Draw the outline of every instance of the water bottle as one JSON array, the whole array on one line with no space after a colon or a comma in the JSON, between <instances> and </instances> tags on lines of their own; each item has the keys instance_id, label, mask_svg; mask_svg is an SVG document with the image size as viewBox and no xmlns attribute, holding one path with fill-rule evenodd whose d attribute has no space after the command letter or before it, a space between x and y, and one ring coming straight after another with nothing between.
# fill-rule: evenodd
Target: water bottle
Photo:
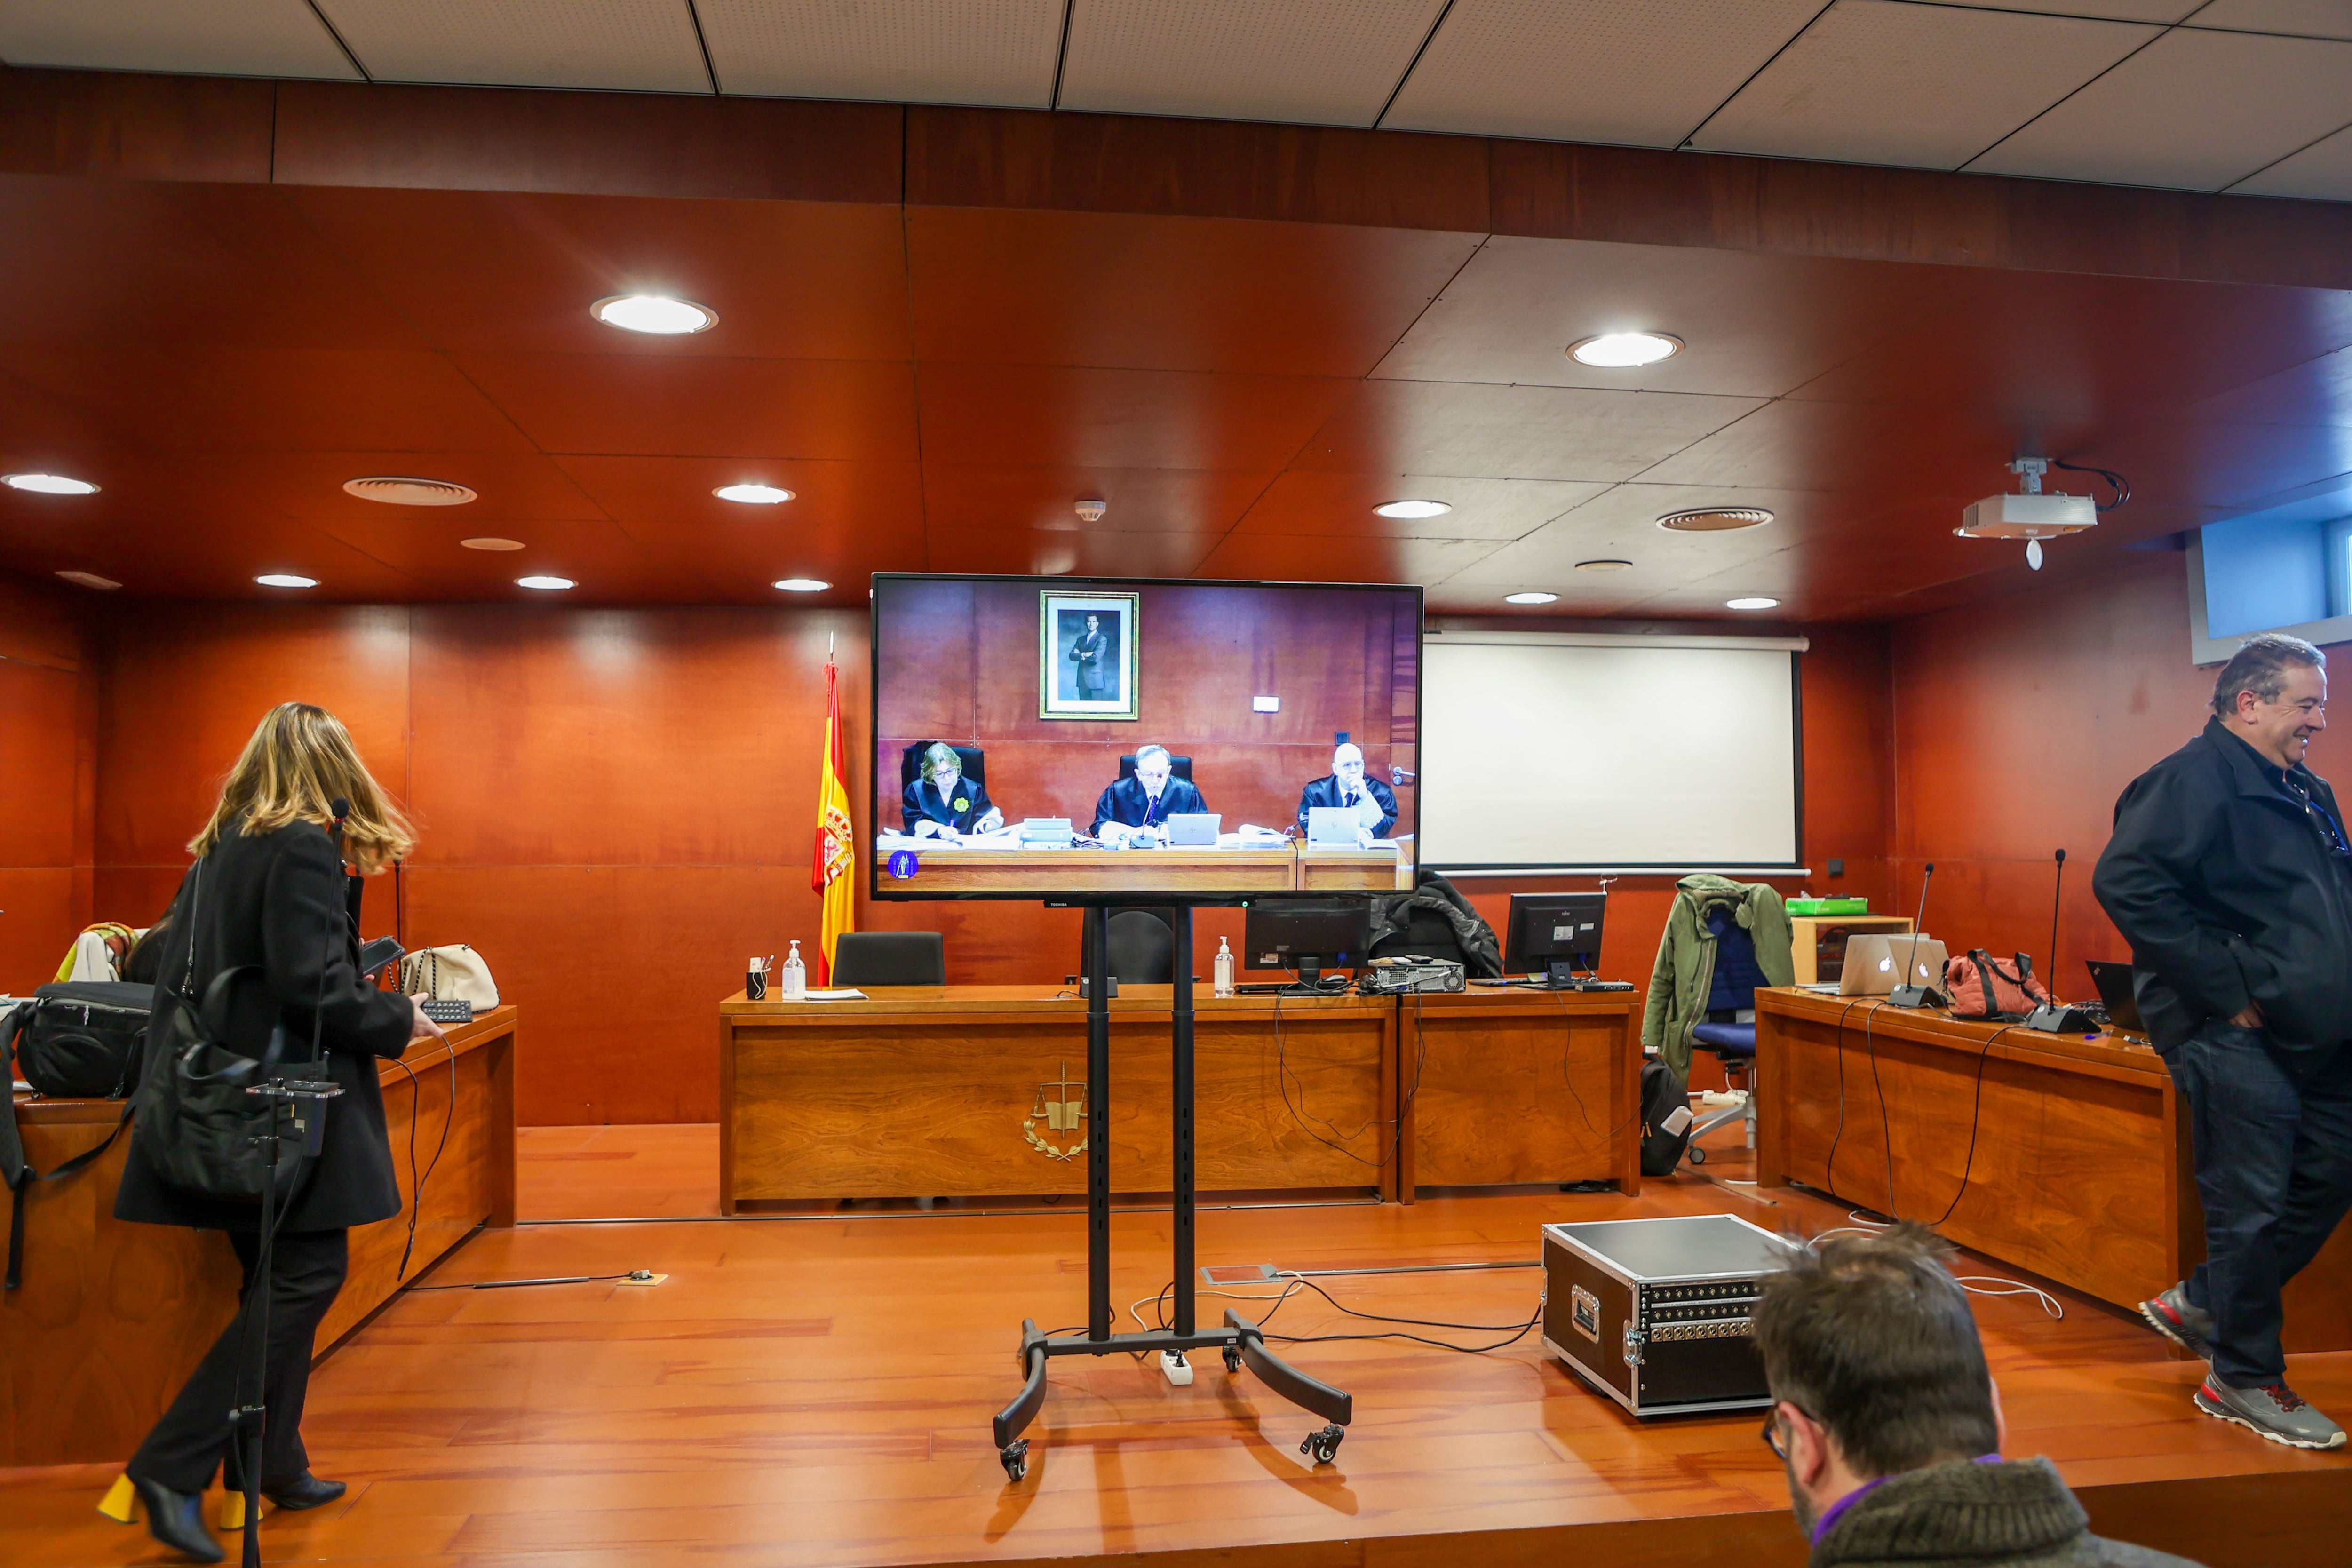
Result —
<instances>
[{"instance_id":1,"label":"water bottle","mask_svg":"<svg viewBox=\"0 0 2352 1568\"><path fill-rule=\"evenodd\" d=\"M807 988L805 965L799 953L797 941L792 941L787 956L782 965L781 996L787 999L798 999L805 996Z\"/></svg>"},{"instance_id":2,"label":"water bottle","mask_svg":"<svg viewBox=\"0 0 2352 1568\"><path fill-rule=\"evenodd\" d=\"M1234 995L1234 959L1224 938L1220 936L1220 949L1213 961L1213 994L1217 997L1230 997Z\"/></svg>"}]
</instances>

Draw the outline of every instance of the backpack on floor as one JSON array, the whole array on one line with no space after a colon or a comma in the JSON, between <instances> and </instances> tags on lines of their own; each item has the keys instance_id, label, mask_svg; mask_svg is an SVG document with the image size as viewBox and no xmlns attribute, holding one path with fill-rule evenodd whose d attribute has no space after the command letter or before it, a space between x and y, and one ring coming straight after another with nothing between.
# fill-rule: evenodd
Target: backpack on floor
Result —
<instances>
[{"instance_id":1,"label":"backpack on floor","mask_svg":"<svg viewBox=\"0 0 2352 1568\"><path fill-rule=\"evenodd\" d=\"M1643 1176L1661 1177L1673 1173L1688 1146L1693 1121L1685 1084L1664 1062L1651 1058L1643 1063L1641 1079L1642 1131L1640 1166Z\"/></svg>"}]
</instances>

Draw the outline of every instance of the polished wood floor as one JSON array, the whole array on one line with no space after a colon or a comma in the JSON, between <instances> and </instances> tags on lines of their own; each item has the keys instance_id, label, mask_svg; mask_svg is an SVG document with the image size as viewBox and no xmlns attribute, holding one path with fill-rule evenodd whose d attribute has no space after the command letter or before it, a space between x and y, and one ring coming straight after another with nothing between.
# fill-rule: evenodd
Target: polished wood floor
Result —
<instances>
[{"instance_id":1,"label":"polished wood floor","mask_svg":"<svg viewBox=\"0 0 2352 1568\"><path fill-rule=\"evenodd\" d=\"M1127 1359L1057 1365L1028 1480L1008 1488L990 1444L988 1415L1013 1392L1019 1319L1059 1327L1082 1318L1085 1262L1080 1214L897 1213L602 1225L540 1224L476 1237L427 1285L651 1268L670 1277L651 1289L600 1284L408 1293L334 1353L315 1375L305 1431L319 1471L353 1483L344 1503L264 1528L270 1560L398 1568L1003 1563L1134 1552L1171 1564L1555 1566L1597 1552L1620 1565L1801 1563L1781 1477L1748 1415L1636 1426L1545 1359L1531 1339L1486 1356L1456 1355L1392 1340L1297 1346L1297 1361L1355 1393L1359 1415L1336 1465L1311 1471L1295 1449L1314 1421L1210 1360L1188 1390ZM2200 1371L2115 1310L2064 1294L2063 1322L2025 1297L1977 1299L2011 1420L2010 1452L2055 1458L2105 1531L2225 1563L2340 1564L2352 1529L2352 1458L2289 1452L2193 1414L2188 1397ZM1725 1209L1806 1232L1844 1223L1844 1211L1796 1191L1760 1195L1722 1180L1748 1173L1744 1152L1721 1142L1707 1171L1650 1185L1641 1197L1549 1193L1426 1198L1419 1204L1213 1209L1202 1215L1201 1261L1307 1269L1532 1259L1543 1221ZM545 1129L525 1136L525 1216L688 1213L715 1193L715 1142L704 1129ZM32 1568L164 1561L143 1531L116 1527L91 1511L107 1469L0 1472L0 1562ZM1536 1310L1536 1270L1324 1278L1339 1300L1366 1311L1512 1325ZM1121 1305L1165 1284L1167 1215L1143 1209L1119 1216L1116 1271ZM2352 1354L2298 1358L2290 1375L2315 1402L2352 1415ZM1297 1334L1369 1328L1304 1295L1274 1321Z\"/></svg>"}]
</instances>

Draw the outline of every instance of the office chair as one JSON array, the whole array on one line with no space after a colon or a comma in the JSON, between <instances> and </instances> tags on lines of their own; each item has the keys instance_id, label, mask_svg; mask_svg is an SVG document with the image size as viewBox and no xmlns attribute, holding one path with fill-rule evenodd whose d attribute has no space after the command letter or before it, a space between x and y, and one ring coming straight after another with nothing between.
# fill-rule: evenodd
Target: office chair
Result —
<instances>
[{"instance_id":1,"label":"office chair","mask_svg":"<svg viewBox=\"0 0 2352 1568\"><path fill-rule=\"evenodd\" d=\"M985 754L982 748L948 742L961 761L963 776L985 786ZM936 742L925 740L910 743L902 752L900 773L901 790L915 782L922 755Z\"/></svg>"},{"instance_id":2,"label":"office chair","mask_svg":"<svg viewBox=\"0 0 2352 1568\"><path fill-rule=\"evenodd\" d=\"M1716 952L1707 1003L1706 1019L1692 1030L1693 1046L1715 1055L1723 1065L1727 1081L1742 1093L1742 1103L1724 1109L1696 1122L1690 1130L1689 1157L1695 1165L1706 1163L1697 1141L1702 1134L1735 1119L1745 1119L1748 1147L1756 1146L1753 1070L1756 1053L1756 1027L1752 1020L1755 989L1769 983L1758 963L1753 939L1728 904L1716 904L1707 910L1705 924L1716 940ZM1750 1022L1735 1021L1739 1011L1748 1011Z\"/></svg>"},{"instance_id":3,"label":"office chair","mask_svg":"<svg viewBox=\"0 0 2352 1568\"><path fill-rule=\"evenodd\" d=\"M1189 755L1171 755L1171 776L1191 782L1192 778L1192 765L1193 761ZM1122 780L1134 776L1137 758L1130 752L1120 757L1118 777Z\"/></svg>"},{"instance_id":4,"label":"office chair","mask_svg":"<svg viewBox=\"0 0 2352 1568\"><path fill-rule=\"evenodd\" d=\"M837 940L830 983L841 986L945 985L946 980L942 934L936 931L844 932Z\"/></svg>"},{"instance_id":5,"label":"office chair","mask_svg":"<svg viewBox=\"0 0 2352 1568\"><path fill-rule=\"evenodd\" d=\"M1168 911L1158 909L1127 909L1111 910L1108 921L1108 973L1122 984L1159 984L1173 983L1173 930ZM1082 935L1080 973L1087 973L1087 939Z\"/></svg>"}]
</instances>

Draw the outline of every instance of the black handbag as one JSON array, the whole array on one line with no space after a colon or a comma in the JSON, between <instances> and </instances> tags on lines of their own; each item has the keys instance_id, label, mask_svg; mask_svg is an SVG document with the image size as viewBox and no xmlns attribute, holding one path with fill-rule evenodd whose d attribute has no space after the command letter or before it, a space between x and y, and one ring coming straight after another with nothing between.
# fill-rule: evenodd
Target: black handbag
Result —
<instances>
[{"instance_id":1,"label":"black handbag","mask_svg":"<svg viewBox=\"0 0 2352 1568\"><path fill-rule=\"evenodd\" d=\"M154 987L141 984L89 982L46 984L0 1019L0 1061L7 1061L37 1092L46 1097L126 1099L136 1083ZM91 1164L110 1148L131 1116L128 1104L106 1140L47 1173L37 1172L26 1161L13 1107L0 1124L0 1177L11 1193L12 1219L5 1277L0 1290L15 1291L21 1284L27 1200L34 1184L63 1180Z\"/></svg>"}]
</instances>

